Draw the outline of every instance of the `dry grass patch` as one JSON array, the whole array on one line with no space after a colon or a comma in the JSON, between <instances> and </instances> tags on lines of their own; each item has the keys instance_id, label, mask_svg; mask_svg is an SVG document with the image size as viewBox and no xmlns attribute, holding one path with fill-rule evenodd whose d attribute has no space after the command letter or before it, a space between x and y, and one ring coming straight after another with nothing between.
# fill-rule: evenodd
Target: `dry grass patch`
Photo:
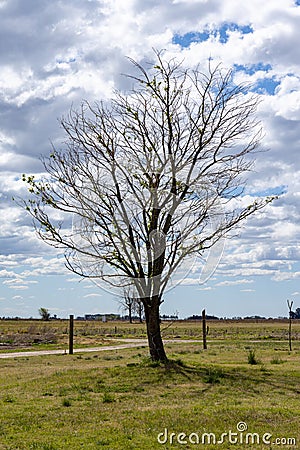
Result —
<instances>
[{"instance_id":1,"label":"dry grass patch","mask_svg":"<svg viewBox=\"0 0 300 450\"><path fill-rule=\"evenodd\" d=\"M269 432L275 437L295 437L300 442L298 420L300 412L300 372L299 365L300 349L299 342L295 342L295 350L291 353L286 350L286 342L233 340L224 342L210 342L207 352L201 349L201 343L185 343L167 344L167 351L172 361L167 365L154 364L149 361L146 348L73 355L59 355L1 360L0 383L0 449L11 450L45 449L58 450L97 449L102 448L111 450L142 449L149 450L164 448L157 440L157 436L167 428L170 432L200 433L211 432L219 436L230 429L235 430L238 423L244 421L248 426L249 431L262 434ZM249 348L254 349L260 364L249 365L247 359ZM167 448L198 448L195 445L185 446L175 443L169 444ZM236 444L232 447L239 450L247 448L244 444ZM218 448L228 450L228 443L218 444ZM199 448L216 448L207 444ZM251 448L264 448L260 445Z\"/></svg>"}]
</instances>

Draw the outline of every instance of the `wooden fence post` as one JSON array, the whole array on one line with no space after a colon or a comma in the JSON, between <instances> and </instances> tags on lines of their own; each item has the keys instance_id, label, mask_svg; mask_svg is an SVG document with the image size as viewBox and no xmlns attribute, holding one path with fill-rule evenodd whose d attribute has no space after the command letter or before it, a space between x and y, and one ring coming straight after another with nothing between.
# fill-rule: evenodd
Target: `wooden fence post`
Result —
<instances>
[{"instance_id":1,"label":"wooden fence post","mask_svg":"<svg viewBox=\"0 0 300 450\"><path fill-rule=\"evenodd\" d=\"M73 353L73 345L74 327L74 315L70 315L69 318L70 318L69 325L69 354L72 355Z\"/></svg>"},{"instance_id":2,"label":"wooden fence post","mask_svg":"<svg viewBox=\"0 0 300 450\"><path fill-rule=\"evenodd\" d=\"M202 326L203 342L203 349L206 350L207 348L206 333L207 335L206 322L206 315L205 308L202 312Z\"/></svg>"},{"instance_id":3,"label":"wooden fence post","mask_svg":"<svg viewBox=\"0 0 300 450\"><path fill-rule=\"evenodd\" d=\"M289 302L291 301L287 300L287 304L289 309L289 350L292 351L292 342L291 338L292 332L292 311L293 301Z\"/></svg>"}]
</instances>

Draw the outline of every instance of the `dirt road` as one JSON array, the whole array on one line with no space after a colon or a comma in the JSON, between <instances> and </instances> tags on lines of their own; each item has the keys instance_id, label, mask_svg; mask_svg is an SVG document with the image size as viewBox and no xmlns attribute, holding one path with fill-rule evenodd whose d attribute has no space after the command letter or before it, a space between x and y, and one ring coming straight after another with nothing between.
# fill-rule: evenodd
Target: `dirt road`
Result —
<instances>
[{"instance_id":1,"label":"dirt road","mask_svg":"<svg viewBox=\"0 0 300 450\"><path fill-rule=\"evenodd\" d=\"M102 351L117 350L139 347L148 346L147 341L142 339L119 339L118 342L122 341L124 344L113 344L99 347L95 347L74 349L74 353L98 352ZM0 353L0 359L15 358L21 357L38 356L48 355L55 354L66 354L69 352L65 349L61 349L59 350L51 350L29 351L10 352L4 353ZM165 343L184 343L201 342L196 340L177 340L174 339L165 341Z\"/></svg>"}]
</instances>

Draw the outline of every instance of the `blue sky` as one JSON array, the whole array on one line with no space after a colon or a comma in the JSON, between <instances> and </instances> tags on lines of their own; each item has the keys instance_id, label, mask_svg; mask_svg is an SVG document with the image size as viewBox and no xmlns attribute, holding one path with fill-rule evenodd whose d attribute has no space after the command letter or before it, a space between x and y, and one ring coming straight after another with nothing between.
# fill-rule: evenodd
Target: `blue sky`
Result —
<instances>
[{"instance_id":1,"label":"blue sky","mask_svg":"<svg viewBox=\"0 0 300 450\"><path fill-rule=\"evenodd\" d=\"M230 38L230 32L237 32L242 35L254 32L250 25L239 25L236 23L224 23L219 27L210 27L201 31L189 32L182 35L175 34L172 40L174 44L177 44L184 48L188 48L192 43L198 43L206 41L210 39L216 40L223 44L227 43Z\"/></svg>"},{"instance_id":2,"label":"blue sky","mask_svg":"<svg viewBox=\"0 0 300 450\"><path fill-rule=\"evenodd\" d=\"M248 202L257 195L282 194L279 200L242 225L238 235L226 241L222 257L215 272L204 284L199 284L196 278L188 273L181 286L166 293L161 312L168 314L178 313L181 317L200 313L204 306L208 313L227 317L251 315L278 316L287 315L286 299L293 299L295 307L300 307L300 56L299 38L300 1L283 0L241 2L237 0L175 0L154 0L117 2L110 0L77 0L73 2L21 0L0 0L0 276L0 316L36 317L40 306L49 308L51 313L63 317L73 314L119 312L119 305L115 293L102 290L92 282L81 280L65 269L62 254L37 240L29 217L12 201L12 197L27 194L20 179L22 173L40 174L43 170L38 156L51 152L51 141L59 146L64 138L57 119L67 112L71 105L79 105L82 99L110 99L114 89L129 89L129 81L120 74L130 71L127 55L141 62L152 60L152 47L165 49L166 57L175 57L184 61L185 66L206 65L209 59L233 69L235 82L250 83L251 89L259 94L261 100L257 114L263 125L262 153L257 153L255 169L249 176L243 201Z\"/></svg>"}]
</instances>

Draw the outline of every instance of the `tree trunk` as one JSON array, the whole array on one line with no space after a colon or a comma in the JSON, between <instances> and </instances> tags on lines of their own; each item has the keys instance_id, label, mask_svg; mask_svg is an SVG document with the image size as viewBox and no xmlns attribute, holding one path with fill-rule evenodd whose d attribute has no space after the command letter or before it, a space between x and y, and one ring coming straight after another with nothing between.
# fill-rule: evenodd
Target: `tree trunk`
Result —
<instances>
[{"instance_id":1,"label":"tree trunk","mask_svg":"<svg viewBox=\"0 0 300 450\"><path fill-rule=\"evenodd\" d=\"M142 304L143 303L139 302L138 310L139 318L139 322L142 323L143 323L142 316Z\"/></svg>"},{"instance_id":2,"label":"tree trunk","mask_svg":"<svg viewBox=\"0 0 300 450\"><path fill-rule=\"evenodd\" d=\"M161 334L160 326L159 309L160 304L158 296L155 296L150 299L149 305L147 301L144 302L145 310L145 315L147 331L148 342L150 353L151 358L153 361L164 362L168 360L165 352Z\"/></svg>"}]
</instances>

